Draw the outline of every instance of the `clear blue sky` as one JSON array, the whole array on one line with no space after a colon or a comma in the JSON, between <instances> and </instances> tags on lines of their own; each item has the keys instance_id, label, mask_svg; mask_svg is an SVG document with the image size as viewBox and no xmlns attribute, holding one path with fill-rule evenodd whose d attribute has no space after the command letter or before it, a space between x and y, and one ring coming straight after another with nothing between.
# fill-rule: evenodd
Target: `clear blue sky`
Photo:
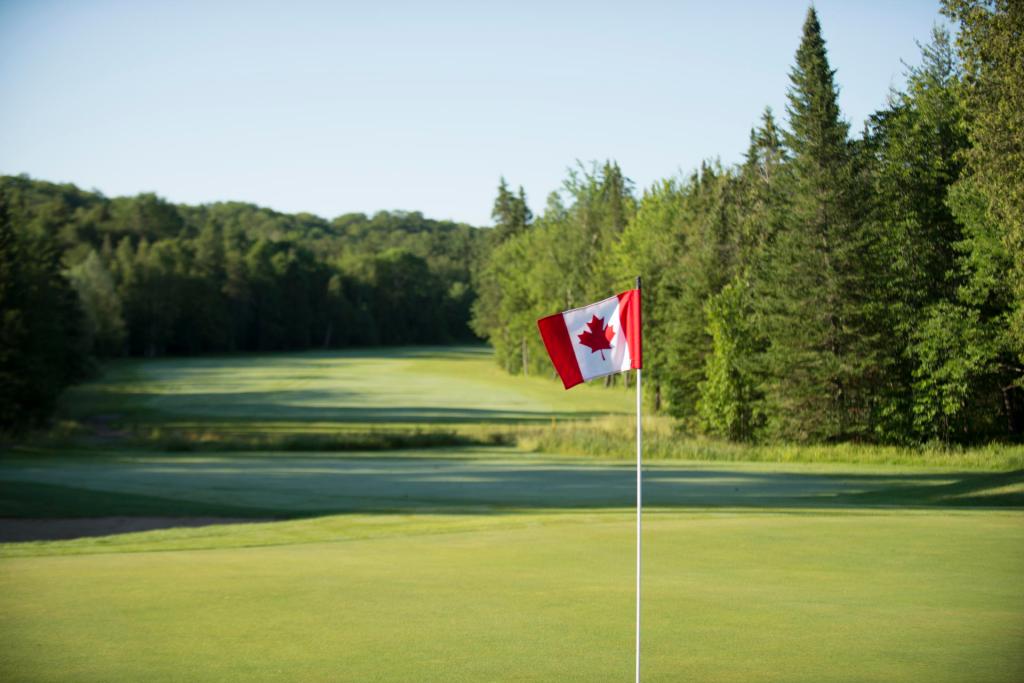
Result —
<instances>
[{"instance_id":1,"label":"clear blue sky","mask_svg":"<svg viewBox=\"0 0 1024 683\"><path fill-rule=\"evenodd\" d=\"M738 162L764 105L783 115L788 78L808 3L804 0L672 2L373 2L152 2L0 0L0 172L75 183L113 196L151 190L175 202L250 201L284 211L309 211L329 218L350 211L419 210L432 217L487 224L499 175L525 187L531 206L538 212L575 160L616 159L640 190L657 179L693 169L705 157ZM855 132L903 78L903 60L913 64L939 17L937 2L910 0L819 0L816 4L839 85L841 105Z\"/></svg>"}]
</instances>

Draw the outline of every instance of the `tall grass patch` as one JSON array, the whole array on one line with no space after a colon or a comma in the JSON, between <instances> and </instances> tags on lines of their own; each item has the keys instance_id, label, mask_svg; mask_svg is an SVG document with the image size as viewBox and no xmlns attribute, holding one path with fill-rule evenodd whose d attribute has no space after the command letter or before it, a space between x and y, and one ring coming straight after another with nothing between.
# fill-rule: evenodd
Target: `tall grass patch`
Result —
<instances>
[{"instance_id":1,"label":"tall grass patch","mask_svg":"<svg viewBox=\"0 0 1024 683\"><path fill-rule=\"evenodd\" d=\"M927 466L984 470L1012 470L1024 468L1024 445L993 443L976 447L936 444L913 447L884 446L852 443L809 445L785 444L741 444L690 435L678 430L669 417L648 417L643 419L643 456L646 460L734 461L794 463L841 463L875 465ZM635 458L635 418L624 416L609 416L591 420L553 421L543 426L522 426L513 431L519 447L529 451L627 460Z\"/></svg>"}]
</instances>

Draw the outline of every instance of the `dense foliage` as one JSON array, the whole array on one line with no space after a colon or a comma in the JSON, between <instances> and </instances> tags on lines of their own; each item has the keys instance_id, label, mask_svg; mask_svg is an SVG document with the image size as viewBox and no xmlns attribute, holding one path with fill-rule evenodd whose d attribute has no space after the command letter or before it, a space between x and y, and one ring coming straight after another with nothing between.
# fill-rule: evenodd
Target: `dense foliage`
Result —
<instances>
[{"instance_id":1,"label":"dense foliage","mask_svg":"<svg viewBox=\"0 0 1024 683\"><path fill-rule=\"evenodd\" d=\"M489 232L409 213L347 214L330 221L310 214L283 214L248 204L174 205L152 194L120 199L22 177L0 177L0 429L27 426L47 415L61 387L83 375L96 357L450 342L479 336L492 342L498 362L511 373L551 373L535 322L541 316L606 297L644 275L646 388L652 409L673 416L687 429L740 441L917 443L1019 437L1024 429L1024 46L1024 8L1008 0L946 0L943 13L957 24L956 40L938 28L905 82L854 138L838 107L837 86L816 12L809 8L792 70L784 125L767 109L752 133L745 160L732 168L710 161L688 176L662 180L638 193L616 162L577 166L536 216L521 189L500 180Z\"/></svg>"},{"instance_id":2,"label":"dense foliage","mask_svg":"<svg viewBox=\"0 0 1024 683\"><path fill-rule=\"evenodd\" d=\"M418 213L347 214L330 221L308 214L288 215L247 204L175 205L151 194L112 199L68 185L58 185L22 177L0 177L2 259L0 277L2 309L0 428L23 428L47 414L61 388L87 370L90 358L121 355L193 354L206 352L334 348L356 345L442 343L475 338L467 325L474 295L470 271L488 234L470 226L426 219Z\"/></svg>"},{"instance_id":3,"label":"dense foliage","mask_svg":"<svg viewBox=\"0 0 1024 683\"><path fill-rule=\"evenodd\" d=\"M658 182L637 196L616 163L575 170L534 220L521 193L511 194L503 179L495 206L497 246L480 267L473 327L494 344L499 362L511 372L550 372L533 321L544 315L597 299L629 286L635 273L644 275L646 384L652 407L677 417L685 427L740 441L777 440L805 442L872 441L895 443L974 440L1021 435L1024 419L1024 107L1007 105L1024 101L1024 8L1006 0L948 0L943 11L959 25L955 44L938 28L905 82L855 139L839 109L835 82L816 12L809 8L792 72L784 128L768 109L752 135L745 163L728 169L710 162L688 177Z\"/></svg>"},{"instance_id":4,"label":"dense foliage","mask_svg":"<svg viewBox=\"0 0 1024 683\"><path fill-rule=\"evenodd\" d=\"M87 360L82 317L74 291L60 271L60 252L49 238L24 235L15 230L8 208L0 200L0 428L16 425L26 427L36 424L49 413L61 389L84 374Z\"/></svg>"}]
</instances>

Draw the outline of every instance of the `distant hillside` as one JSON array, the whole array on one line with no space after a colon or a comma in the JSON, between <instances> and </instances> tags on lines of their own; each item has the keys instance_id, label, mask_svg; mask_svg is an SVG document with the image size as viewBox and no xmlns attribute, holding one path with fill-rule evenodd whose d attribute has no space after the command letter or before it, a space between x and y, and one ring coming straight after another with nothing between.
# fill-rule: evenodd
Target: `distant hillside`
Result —
<instances>
[{"instance_id":1,"label":"distant hillside","mask_svg":"<svg viewBox=\"0 0 1024 683\"><path fill-rule=\"evenodd\" d=\"M91 328L91 348L100 355L184 353L235 350L269 350L375 344L438 343L474 339L467 323L475 295L470 270L486 248L488 232L465 224L430 219L417 212L351 213L329 220L308 213L288 214L246 203L222 202L197 206L171 203L152 193L111 198L70 185L37 180L22 176L0 176L0 188L16 232L27 239L45 242L61 250L63 265L80 296Z\"/></svg>"}]
</instances>

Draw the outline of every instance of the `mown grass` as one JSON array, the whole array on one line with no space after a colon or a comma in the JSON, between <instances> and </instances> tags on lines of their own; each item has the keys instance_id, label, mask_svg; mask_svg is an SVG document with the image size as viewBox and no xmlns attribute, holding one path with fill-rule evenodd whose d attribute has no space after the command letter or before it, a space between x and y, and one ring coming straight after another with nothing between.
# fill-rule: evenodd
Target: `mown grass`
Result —
<instances>
[{"instance_id":1,"label":"mown grass","mask_svg":"<svg viewBox=\"0 0 1024 683\"><path fill-rule=\"evenodd\" d=\"M549 420L552 416L575 418L629 412L629 392L587 385L569 394L547 378L509 376L496 367L488 349L481 347L409 348L359 351L117 361L109 364L100 378L70 390L61 401L61 418L107 431L143 432L151 428L218 431L234 433L315 433L351 430L364 431L375 426L397 429L456 429L462 426L516 424Z\"/></svg>"},{"instance_id":2,"label":"mown grass","mask_svg":"<svg viewBox=\"0 0 1024 683\"><path fill-rule=\"evenodd\" d=\"M567 392L546 379L503 376L483 349L397 349L347 353L124 361L64 398L64 428L0 454L0 517L186 516L246 519L251 523L165 530L61 541L0 544L0 681L246 680L359 681L612 681L632 677L634 556L632 394L589 385ZM1024 681L1024 513L1024 473L1019 449L1007 445L977 449L743 446L686 438L662 418L645 421L644 681ZM378 450L397 444L414 450Z\"/></svg>"},{"instance_id":3,"label":"mown grass","mask_svg":"<svg viewBox=\"0 0 1024 683\"><path fill-rule=\"evenodd\" d=\"M34 446L70 450L120 448L178 452L268 451L273 452L339 452L500 445L517 445L523 451L619 460L634 458L633 394L621 387L586 385L567 392L548 377L512 377L496 368L487 349L477 347L401 349L121 361L109 364L101 378L72 389L62 400L60 421L50 432L31 439ZM919 447L890 447L865 444L807 445L773 444L749 445L689 436L678 431L669 417L647 417L644 422L644 456L647 461L778 462L921 465L956 469L1002 471L1024 468L1024 445L996 444L968 448L933 444Z\"/></svg>"},{"instance_id":4,"label":"mown grass","mask_svg":"<svg viewBox=\"0 0 1024 683\"><path fill-rule=\"evenodd\" d=\"M94 538L99 554L10 558L0 561L0 678L15 681L254 681L629 681L633 663L633 520L628 510L604 514L580 513L448 516L348 516L266 525L188 531L211 534L210 550L174 550L182 532L148 532L149 552L121 553ZM1018 576L1024 561L1024 530L1018 513L814 512L654 512L647 517L644 587L644 681L947 682L1024 680L1024 594Z\"/></svg>"},{"instance_id":5,"label":"mown grass","mask_svg":"<svg viewBox=\"0 0 1024 683\"><path fill-rule=\"evenodd\" d=\"M535 510L610 510L628 507L634 501L634 473L631 465L526 454L506 448L466 448L442 453L435 449L378 453L211 453L191 454L112 450L68 456L60 452L37 452L0 461L0 517L26 519L122 516L221 517L252 519L286 519L349 513L407 514L411 512L503 515ZM649 507L669 509L722 508L773 509L786 507L830 510L903 506L956 507L1024 507L1024 470L1005 472L965 471L906 466L781 463L705 463L662 461L649 464L645 476L645 501Z\"/></svg>"}]
</instances>

